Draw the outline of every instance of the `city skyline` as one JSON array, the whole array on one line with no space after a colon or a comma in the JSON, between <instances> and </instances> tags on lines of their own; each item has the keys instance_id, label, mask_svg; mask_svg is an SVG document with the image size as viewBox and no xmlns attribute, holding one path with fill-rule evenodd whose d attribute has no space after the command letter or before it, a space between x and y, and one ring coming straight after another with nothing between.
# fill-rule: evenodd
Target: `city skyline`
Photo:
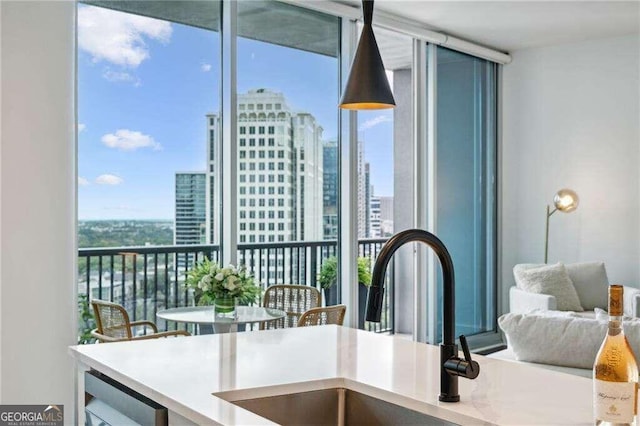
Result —
<instances>
[{"instance_id":1,"label":"city skyline","mask_svg":"<svg viewBox=\"0 0 640 426\"><path fill-rule=\"evenodd\" d=\"M284 94L264 89L255 89L238 95L237 208L238 242L242 244L329 240L338 238L338 147L335 141L323 140L323 129L312 114L292 111ZM209 141L205 155L209 166L201 171L175 173L175 214L174 243L178 245L189 244L214 244L219 241L221 191L219 174L221 170L220 117L209 113L205 118L207 124ZM357 168L358 174L357 204L358 216L358 238L380 237L387 234L386 230L393 227L393 216L388 197L374 196L370 178L370 165L365 160L364 142L358 142ZM387 200L383 215L382 200Z\"/></svg>"},{"instance_id":2,"label":"city skyline","mask_svg":"<svg viewBox=\"0 0 640 426\"><path fill-rule=\"evenodd\" d=\"M79 220L120 219L174 219L174 173L204 170L207 162L201 155L206 146L206 129L200 117L219 110L219 36L217 32L86 5L78 5L78 194L79 201L78 214ZM238 92L262 87L285 93L295 111L306 111L313 115L324 129L326 139L335 139L337 132L337 76L334 58L239 37L238 42ZM392 111L360 116L359 135L376 149L368 150L367 156L372 168L372 183L380 194L392 194L393 165L389 162L393 138ZM317 92L332 87L336 93L335 100ZM305 75L305 82L298 80L298 75Z\"/></svg>"}]
</instances>

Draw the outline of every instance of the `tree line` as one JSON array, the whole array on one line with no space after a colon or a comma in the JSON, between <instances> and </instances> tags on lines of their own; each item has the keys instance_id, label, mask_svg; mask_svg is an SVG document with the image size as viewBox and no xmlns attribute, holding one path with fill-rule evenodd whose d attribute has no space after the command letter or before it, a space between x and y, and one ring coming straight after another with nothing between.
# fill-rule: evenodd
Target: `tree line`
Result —
<instances>
[{"instance_id":1,"label":"tree line","mask_svg":"<svg viewBox=\"0 0 640 426\"><path fill-rule=\"evenodd\" d=\"M119 247L153 245L173 245L173 221L130 220L97 220L93 221L79 221L78 226L78 248Z\"/></svg>"}]
</instances>

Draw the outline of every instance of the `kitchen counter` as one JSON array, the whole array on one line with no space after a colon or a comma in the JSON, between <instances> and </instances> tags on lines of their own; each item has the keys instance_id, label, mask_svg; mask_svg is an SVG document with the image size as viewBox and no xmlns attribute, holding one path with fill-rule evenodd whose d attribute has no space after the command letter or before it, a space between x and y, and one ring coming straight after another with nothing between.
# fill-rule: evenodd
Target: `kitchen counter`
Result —
<instances>
[{"instance_id":1,"label":"kitchen counter","mask_svg":"<svg viewBox=\"0 0 640 426\"><path fill-rule=\"evenodd\" d=\"M215 395L234 400L335 387L344 387L458 424L532 425L537 424L573 425L592 424L592 383L590 379L474 355L481 367L480 375L476 380L459 379L460 403L444 403L438 401L440 385L440 351L438 347L338 326L321 326L287 329L77 346L70 348L71 355L78 361L78 370L95 369L164 406L172 413L197 424L274 424Z\"/></svg>"}]
</instances>

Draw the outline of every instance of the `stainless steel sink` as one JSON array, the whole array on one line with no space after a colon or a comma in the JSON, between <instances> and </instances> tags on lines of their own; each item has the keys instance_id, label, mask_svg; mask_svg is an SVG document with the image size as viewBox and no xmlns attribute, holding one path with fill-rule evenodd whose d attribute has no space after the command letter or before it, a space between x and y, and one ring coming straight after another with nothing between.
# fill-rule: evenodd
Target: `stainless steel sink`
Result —
<instances>
[{"instance_id":1,"label":"stainless steel sink","mask_svg":"<svg viewBox=\"0 0 640 426\"><path fill-rule=\"evenodd\" d=\"M449 422L385 401L354 391L343 388L328 389L234 401L230 402L281 425L337 425L341 426L354 425L454 425Z\"/></svg>"}]
</instances>

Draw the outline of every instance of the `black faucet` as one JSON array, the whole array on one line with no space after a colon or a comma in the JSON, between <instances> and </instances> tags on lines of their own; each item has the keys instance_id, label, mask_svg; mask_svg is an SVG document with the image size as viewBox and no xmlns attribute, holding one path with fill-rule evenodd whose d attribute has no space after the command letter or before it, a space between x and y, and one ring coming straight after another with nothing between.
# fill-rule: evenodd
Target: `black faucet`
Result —
<instances>
[{"instance_id":1,"label":"black faucet","mask_svg":"<svg viewBox=\"0 0 640 426\"><path fill-rule=\"evenodd\" d=\"M451 257L447 249L440 239L428 231L417 229L411 229L400 232L389 239L382 248L375 262L372 279L372 284L369 289L366 316L366 321L380 322L384 289L385 274L388 264L396 250L405 244L411 242L423 242L432 248L438 257L442 267L444 292L443 327L443 342L440 346L441 360L441 392L438 400L445 402L458 402L460 398L458 392L458 375L473 380L479 375L480 369L479 364L472 360L465 337L463 335L459 336L465 359L458 358L458 349L454 339L455 327L455 288L453 264Z\"/></svg>"}]
</instances>

